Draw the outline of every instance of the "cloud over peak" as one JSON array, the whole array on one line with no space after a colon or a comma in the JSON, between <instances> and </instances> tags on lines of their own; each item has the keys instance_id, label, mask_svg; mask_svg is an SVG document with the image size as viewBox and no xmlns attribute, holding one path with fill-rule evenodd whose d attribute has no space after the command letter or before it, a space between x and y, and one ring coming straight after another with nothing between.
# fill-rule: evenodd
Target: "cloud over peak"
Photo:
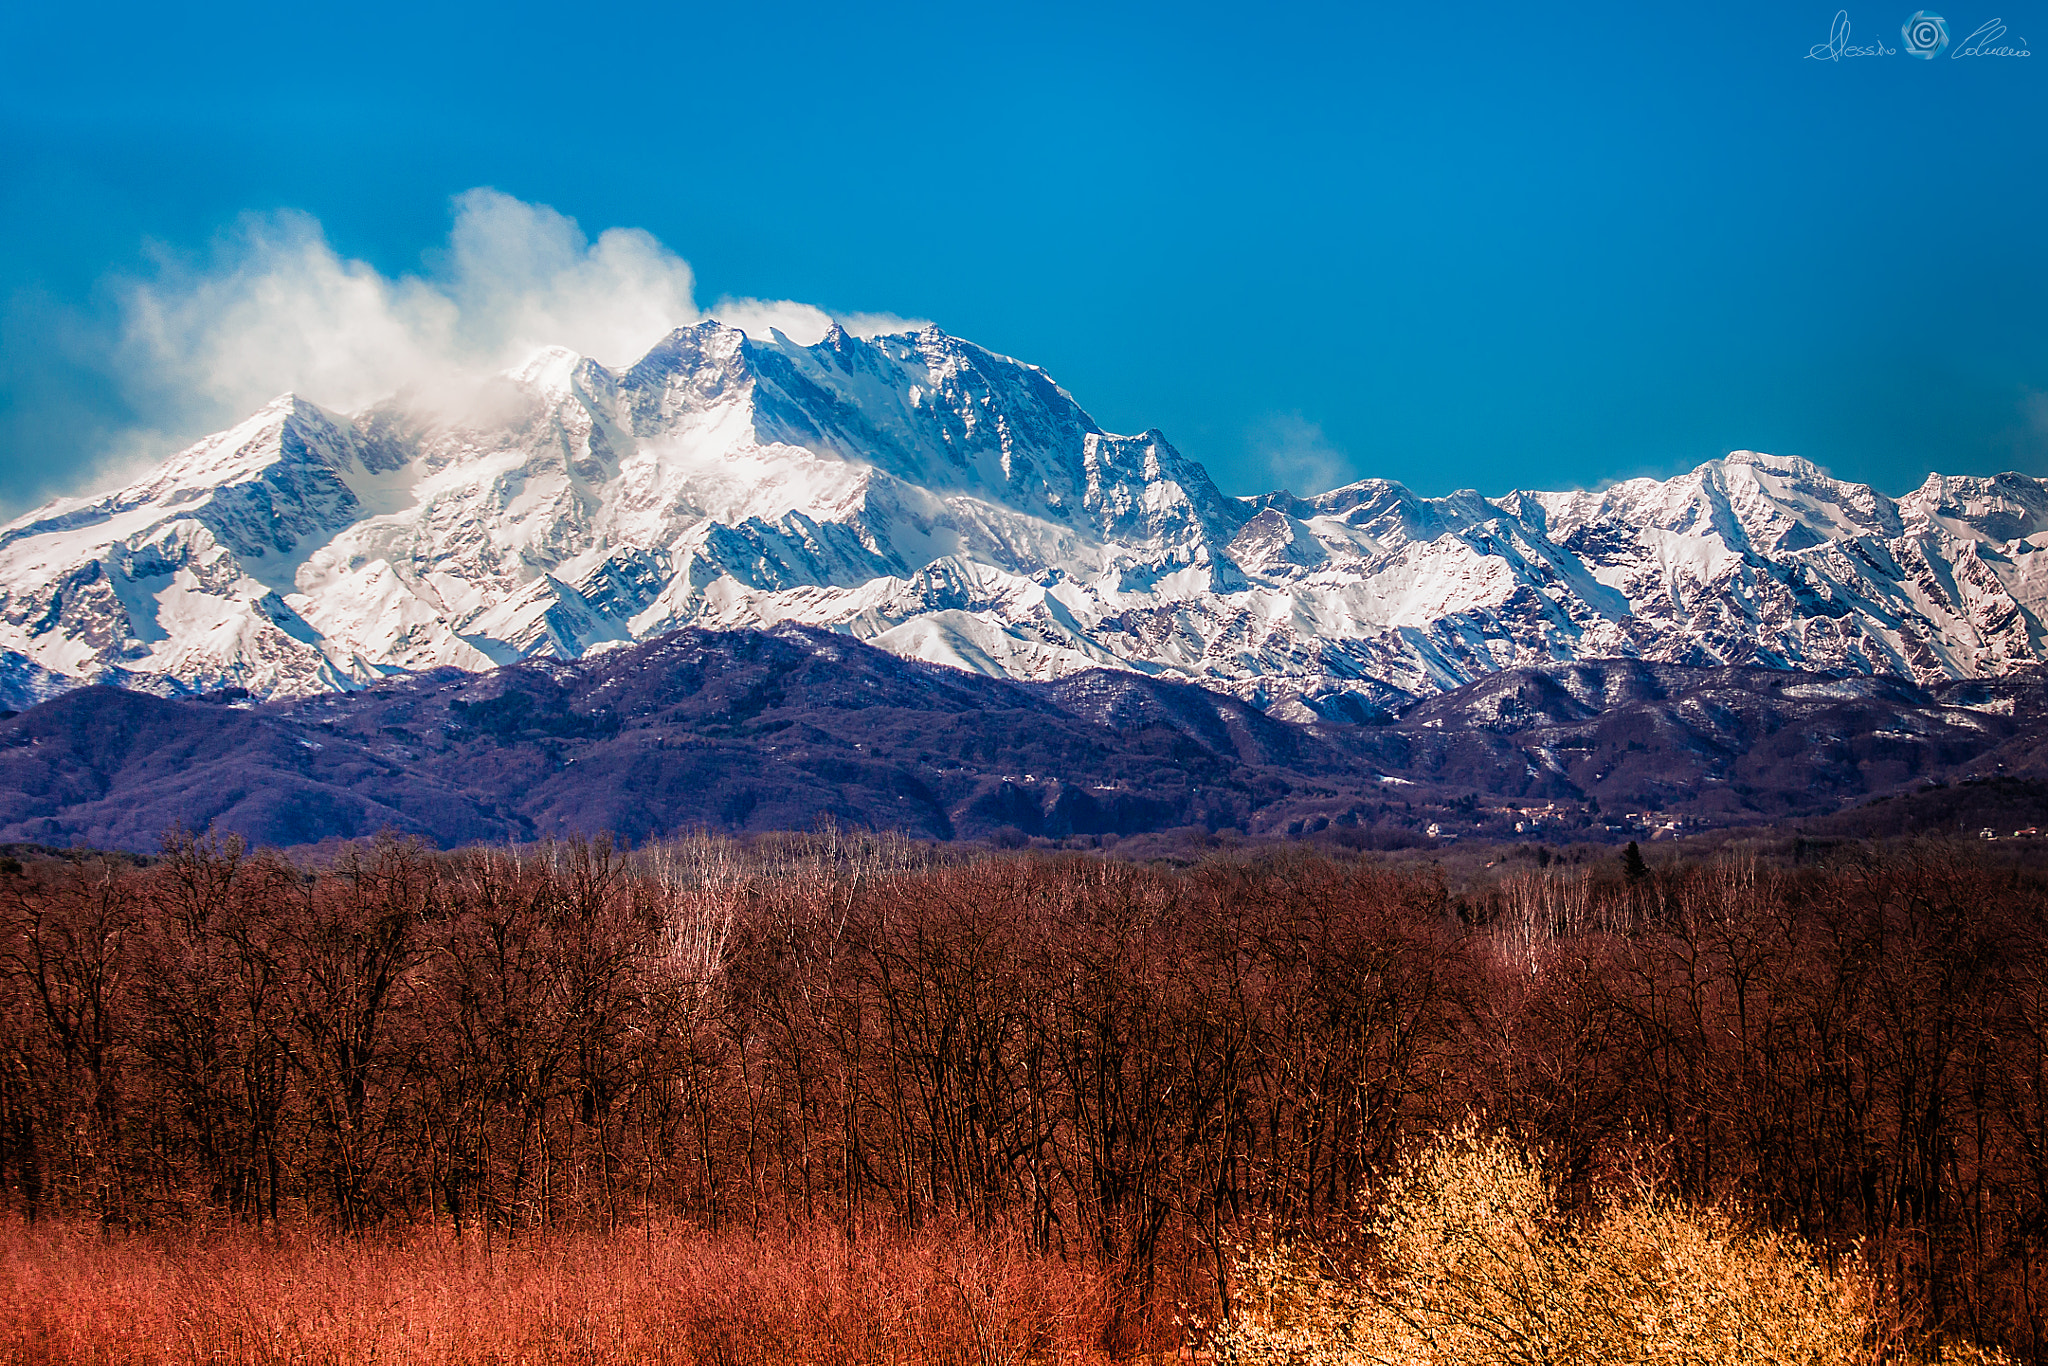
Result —
<instances>
[{"instance_id":1,"label":"cloud over peak","mask_svg":"<svg viewBox=\"0 0 2048 1366\"><path fill-rule=\"evenodd\" d=\"M246 215L199 262L158 251L152 276L120 284L122 368L136 408L150 416L148 440L131 433L119 443L129 464L140 446L161 457L164 431L188 438L224 425L281 392L292 391L332 409L351 411L403 389L423 391L515 366L543 346L564 346L613 367L630 363L675 327L714 317L764 339L772 327L804 345L821 338L835 320L863 337L915 328L921 323L883 314L841 314L793 301L737 299L700 309L691 265L645 230L614 227L591 239L573 218L489 188L475 188L454 197L451 235L422 273L393 276L335 251L317 218L298 211Z\"/></svg>"}]
</instances>

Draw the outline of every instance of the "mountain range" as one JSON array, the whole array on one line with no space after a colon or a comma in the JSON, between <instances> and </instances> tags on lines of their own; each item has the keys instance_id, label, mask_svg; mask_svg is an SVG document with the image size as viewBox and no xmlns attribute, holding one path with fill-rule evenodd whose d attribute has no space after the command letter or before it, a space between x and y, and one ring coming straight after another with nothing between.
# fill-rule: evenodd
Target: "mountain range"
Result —
<instances>
[{"instance_id":1,"label":"mountain range","mask_svg":"<svg viewBox=\"0 0 2048 1366\"><path fill-rule=\"evenodd\" d=\"M1701 667L1744 666L1896 679L1919 688L2009 675L2048 656L2048 484L2025 476L1941 477L1896 500L1792 458L1738 452L1668 480L1635 479L1595 491L1424 496L1372 478L1316 495L1227 496L1160 433L1108 434L1045 372L933 329L863 340L836 328L812 347L707 323L679 329L619 371L557 349L493 378L339 414L288 395L113 492L52 503L0 528L0 701L16 709L92 683L173 698L237 687L259 701L341 694L444 668L478 672L524 659L585 660L684 628L822 627L896 655L1023 683L1115 670L1220 691L1282 722L1375 721L1506 670L1609 659Z\"/></svg>"},{"instance_id":2,"label":"mountain range","mask_svg":"<svg viewBox=\"0 0 2048 1366\"><path fill-rule=\"evenodd\" d=\"M237 687L186 699L93 685L0 718L0 840L154 850L168 828L214 829L285 847L394 830L445 845L609 832L633 842L701 827L749 832L810 827L820 817L931 838L1103 840L1153 832L1325 837L1383 849L1461 838L1618 839L1677 829L1847 814L1869 799L1980 778L2048 779L2048 691L2031 675L1920 686L1898 679L1620 660L1515 667L1411 705L1396 719L1370 724L1286 721L1213 689L1124 669L1092 669L1049 682L1017 682L899 657L826 629L785 624L767 631L687 629L573 662L537 658L482 673L441 666L356 689L261 701Z\"/></svg>"}]
</instances>

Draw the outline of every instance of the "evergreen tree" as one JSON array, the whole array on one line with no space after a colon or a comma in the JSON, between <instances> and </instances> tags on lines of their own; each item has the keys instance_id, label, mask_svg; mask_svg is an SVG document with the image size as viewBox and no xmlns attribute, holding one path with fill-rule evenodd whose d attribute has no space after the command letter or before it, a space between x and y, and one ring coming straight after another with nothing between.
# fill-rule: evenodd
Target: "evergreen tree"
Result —
<instances>
[{"instance_id":1,"label":"evergreen tree","mask_svg":"<svg viewBox=\"0 0 2048 1366\"><path fill-rule=\"evenodd\" d=\"M1630 840L1622 856L1624 875L1630 884L1640 883L1648 876L1649 870L1636 841Z\"/></svg>"}]
</instances>

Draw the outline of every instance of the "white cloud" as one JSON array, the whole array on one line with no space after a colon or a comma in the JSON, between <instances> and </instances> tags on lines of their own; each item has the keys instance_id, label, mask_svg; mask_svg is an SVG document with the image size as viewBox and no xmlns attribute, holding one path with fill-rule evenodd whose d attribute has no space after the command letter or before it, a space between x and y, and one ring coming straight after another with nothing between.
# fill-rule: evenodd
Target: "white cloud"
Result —
<instances>
[{"instance_id":1,"label":"white cloud","mask_svg":"<svg viewBox=\"0 0 2048 1366\"><path fill-rule=\"evenodd\" d=\"M1312 496L1350 481L1347 457L1328 442L1320 425L1306 419L1300 412L1272 414L1254 427L1251 434L1252 448L1277 486L1299 496Z\"/></svg>"},{"instance_id":2,"label":"white cloud","mask_svg":"<svg viewBox=\"0 0 2048 1366\"><path fill-rule=\"evenodd\" d=\"M418 279L388 280L365 263L341 259L329 245L316 220L302 213L289 212L245 219L218 248L211 269L197 270L167 257L160 259L157 280L131 286L126 299L127 366L142 387L190 396L191 416L205 422L238 415L287 389L336 407L352 408L392 391L415 376L436 379L455 361L459 309L447 295Z\"/></svg>"},{"instance_id":3,"label":"white cloud","mask_svg":"<svg viewBox=\"0 0 2048 1366\"><path fill-rule=\"evenodd\" d=\"M496 369L512 365L541 346L562 345L612 367L631 363L676 326L697 320L690 265L643 230L612 228L589 243L575 221L546 206L531 205L490 189L474 189L458 197L450 246L448 294L459 307L461 338L472 357Z\"/></svg>"},{"instance_id":4,"label":"white cloud","mask_svg":"<svg viewBox=\"0 0 2048 1366\"><path fill-rule=\"evenodd\" d=\"M392 277L335 251L316 218L294 211L248 216L217 242L210 258L197 263L160 252L153 278L124 285L123 370L152 431L123 438L124 448L157 444L157 431L179 431L188 439L228 424L280 393L291 390L332 409L350 411L402 390L432 393L517 364L544 345L564 346L614 367L629 364L675 327L701 320L690 264L645 231L612 227L590 241L573 217L482 187L457 196L447 247L428 256L432 270ZM804 345L822 338L834 315L807 303L742 299L719 304L715 315L764 339L772 326ZM915 328L922 324L888 315L850 313L839 321L861 337Z\"/></svg>"}]
</instances>

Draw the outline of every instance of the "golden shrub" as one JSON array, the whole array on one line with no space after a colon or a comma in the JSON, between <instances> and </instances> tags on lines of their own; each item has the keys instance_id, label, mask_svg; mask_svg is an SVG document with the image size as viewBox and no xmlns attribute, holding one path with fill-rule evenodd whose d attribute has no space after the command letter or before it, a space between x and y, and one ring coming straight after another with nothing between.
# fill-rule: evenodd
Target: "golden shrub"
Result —
<instances>
[{"instance_id":1,"label":"golden shrub","mask_svg":"<svg viewBox=\"0 0 2048 1366\"><path fill-rule=\"evenodd\" d=\"M1365 1227L1370 1261L1336 1266L1320 1248L1272 1243L1245 1251L1237 1265L1238 1313L1217 1341L1220 1359L1250 1366L1285 1363L1301 1366L1555 1366L1857 1363L1884 1359L1871 1284L1854 1272L1829 1272L1798 1239L1746 1228L1719 1211L1693 1208L1644 1187L1585 1219L1568 1218L1542 1165L1514 1143L1467 1126L1406 1162ZM1951 1358L1997 1363L2001 1357L1964 1355Z\"/></svg>"}]
</instances>

